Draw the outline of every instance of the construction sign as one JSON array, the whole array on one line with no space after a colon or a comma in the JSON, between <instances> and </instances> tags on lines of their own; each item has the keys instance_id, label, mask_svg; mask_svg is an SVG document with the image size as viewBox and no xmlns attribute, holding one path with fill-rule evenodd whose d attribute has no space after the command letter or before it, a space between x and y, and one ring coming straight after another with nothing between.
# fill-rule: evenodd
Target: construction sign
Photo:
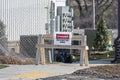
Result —
<instances>
[{"instance_id":1,"label":"construction sign","mask_svg":"<svg viewBox=\"0 0 120 80\"><path fill-rule=\"evenodd\" d=\"M70 32L55 32L54 35L54 45L71 45L71 41L72 35Z\"/></svg>"}]
</instances>

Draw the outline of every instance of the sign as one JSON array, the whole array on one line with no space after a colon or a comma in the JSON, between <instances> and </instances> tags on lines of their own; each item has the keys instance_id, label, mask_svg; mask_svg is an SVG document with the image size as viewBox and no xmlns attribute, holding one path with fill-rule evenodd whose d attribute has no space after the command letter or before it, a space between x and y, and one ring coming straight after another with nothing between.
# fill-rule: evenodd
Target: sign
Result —
<instances>
[{"instance_id":1,"label":"sign","mask_svg":"<svg viewBox=\"0 0 120 80\"><path fill-rule=\"evenodd\" d=\"M54 35L54 45L71 45L71 43L72 33L70 32L55 32Z\"/></svg>"}]
</instances>

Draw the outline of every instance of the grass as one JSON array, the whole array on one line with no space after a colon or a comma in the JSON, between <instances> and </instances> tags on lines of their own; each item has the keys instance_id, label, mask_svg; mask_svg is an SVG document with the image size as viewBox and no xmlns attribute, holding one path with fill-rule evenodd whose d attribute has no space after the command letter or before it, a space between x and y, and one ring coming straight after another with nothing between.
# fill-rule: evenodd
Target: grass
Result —
<instances>
[{"instance_id":1,"label":"grass","mask_svg":"<svg viewBox=\"0 0 120 80\"><path fill-rule=\"evenodd\" d=\"M114 53L115 55L114 51L105 51L103 52L93 52L89 53L89 58L90 60L94 60L105 59L114 58Z\"/></svg>"},{"instance_id":2,"label":"grass","mask_svg":"<svg viewBox=\"0 0 120 80\"><path fill-rule=\"evenodd\" d=\"M9 66L5 65L0 64L0 69L8 67Z\"/></svg>"}]
</instances>

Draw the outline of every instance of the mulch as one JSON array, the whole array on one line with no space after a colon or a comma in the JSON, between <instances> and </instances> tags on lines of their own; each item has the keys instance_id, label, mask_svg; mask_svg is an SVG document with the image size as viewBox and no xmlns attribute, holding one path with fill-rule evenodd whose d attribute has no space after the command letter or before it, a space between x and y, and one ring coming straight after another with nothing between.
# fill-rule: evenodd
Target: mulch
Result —
<instances>
[{"instance_id":1,"label":"mulch","mask_svg":"<svg viewBox=\"0 0 120 80\"><path fill-rule=\"evenodd\" d=\"M112 65L99 66L87 68L88 69L78 70L76 71L71 74L57 76L41 79L39 80L120 80L120 64L110 64Z\"/></svg>"}]
</instances>

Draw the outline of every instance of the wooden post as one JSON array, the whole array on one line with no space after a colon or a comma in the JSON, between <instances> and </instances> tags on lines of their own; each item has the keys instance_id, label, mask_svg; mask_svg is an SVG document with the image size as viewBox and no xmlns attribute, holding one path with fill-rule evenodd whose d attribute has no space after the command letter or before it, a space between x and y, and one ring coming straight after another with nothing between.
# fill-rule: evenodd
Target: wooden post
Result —
<instances>
[{"instance_id":1,"label":"wooden post","mask_svg":"<svg viewBox=\"0 0 120 80\"><path fill-rule=\"evenodd\" d=\"M80 66L83 66L84 64L84 55L85 51L84 53L85 50L83 49L81 50L80 59Z\"/></svg>"},{"instance_id":2,"label":"wooden post","mask_svg":"<svg viewBox=\"0 0 120 80\"><path fill-rule=\"evenodd\" d=\"M90 65L89 64L88 59L88 54L87 50L89 49L87 45L87 36L85 36L84 43L86 47L85 48L85 54L84 52L85 56L84 54L85 59L84 57L85 61L84 59L85 65L86 66Z\"/></svg>"},{"instance_id":3,"label":"wooden post","mask_svg":"<svg viewBox=\"0 0 120 80\"><path fill-rule=\"evenodd\" d=\"M37 66L40 62L40 49L41 48L37 47L36 58L35 63ZM38 35L38 46L40 43L41 36L39 35Z\"/></svg>"},{"instance_id":4,"label":"wooden post","mask_svg":"<svg viewBox=\"0 0 120 80\"><path fill-rule=\"evenodd\" d=\"M54 48L52 48L51 57L52 55L52 61L56 60L54 58ZM52 40L52 45L54 45L54 40ZM53 36L53 38L54 38L54 37Z\"/></svg>"},{"instance_id":5,"label":"wooden post","mask_svg":"<svg viewBox=\"0 0 120 80\"><path fill-rule=\"evenodd\" d=\"M41 49L40 47L41 57L41 64L45 64L45 54L44 47L42 47ZM41 44L44 44L44 38L41 38Z\"/></svg>"},{"instance_id":6,"label":"wooden post","mask_svg":"<svg viewBox=\"0 0 120 80\"><path fill-rule=\"evenodd\" d=\"M48 50L49 56L49 62L52 63L52 59L51 56L52 58L51 52L52 51Z\"/></svg>"},{"instance_id":7,"label":"wooden post","mask_svg":"<svg viewBox=\"0 0 120 80\"><path fill-rule=\"evenodd\" d=\"M81 49L80 60L80 66L83 66L84 64L84 57L85 49ZM81 44L82 46L86 45L84 43L85 41L84 40L86 39L82 38L81 41L82 39Z\"/></svg>"},{"instance_id":8,"label":"wooden post","mask_svg":"<svg viewBox=\"0 0 120 80\"><path fill-rule=\"evenodd\" d=\"M86 50L85 53L85 66L88 66L89 65L88 58L88 54Z\"/></svg>"},{"instance_id":9,"label":"wooden post","mask_svg":"<svg viewBox=\"0 0 120 80\"><path fill-rule=\"evenodd\" d=\"M88 66L89 62L88 61L88 57L87 48L85 47L85 48L81 50L80 59L80 66L83 66L85 63L85 66ZM85 46L87 46L86 42L87 44L86 37L85 35L81 42L82 45Z\"/></svg>"}]
</instances>

